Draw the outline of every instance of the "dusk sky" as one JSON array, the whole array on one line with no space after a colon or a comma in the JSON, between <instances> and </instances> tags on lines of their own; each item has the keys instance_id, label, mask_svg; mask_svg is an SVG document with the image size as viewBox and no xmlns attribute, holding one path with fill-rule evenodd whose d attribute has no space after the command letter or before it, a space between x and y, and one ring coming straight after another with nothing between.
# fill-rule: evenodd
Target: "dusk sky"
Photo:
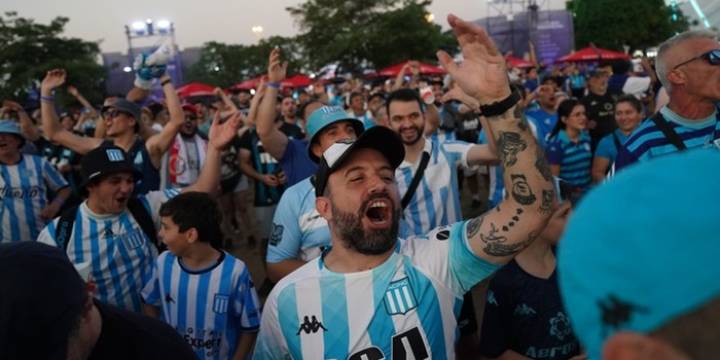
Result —
<instances>
[{"instance_id":1,"label":"dusk sky","mask_svg":"<svg viewBox=\"0 0 720 360\"><path fill-rule=\"evenodd\" d=\"M263 1L229 0L176 1L162 0L151 1L145 0L98 1L84 0L42 1L36 0L2 0L0 11L17 11L20 16L33 18L39 22L46 23L56 16L62 15L70 18L64 35L93 41L101 40L101 51L127 51L127 42L124 31L124 25L147 18L158 19L167 19L174 22L176 30L176 40L180 48L199 46L208 41L215 41L238 44L250 44L259 40L250 28L257 25L264 27L263 37L275 35L291 36L297 33L297 27L285 8L299 4L301 0L267 0ZM435 17L435 22L447 28L446 15L451 12L467 19L483 18L488 12L487 0L435 0L430 8ZM543 4L543 9L564 7L565 0L539 0L537 4Z\"/></svg>"}]
</instances>

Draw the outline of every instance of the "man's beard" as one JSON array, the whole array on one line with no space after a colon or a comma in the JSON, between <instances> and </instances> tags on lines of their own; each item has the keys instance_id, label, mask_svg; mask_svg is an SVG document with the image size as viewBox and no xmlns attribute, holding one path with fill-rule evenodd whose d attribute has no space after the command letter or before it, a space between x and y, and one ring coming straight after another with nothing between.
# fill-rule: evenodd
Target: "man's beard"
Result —
<instances>
[{"instance_id":1,"label":"man's beard","mask_svg":"<svg viewBox=\"0 0 720 360\"><path fill-rule=\"evenodd\" d=\"M179 132L182 137L187 139L189 138L193 138L197 133L197 127L194 127L191 132L186 129L184 129Z\"/></svg>"},{"instance_id":2,"label":"man's beard","mask_svg":"<svg viewBox=\"0 0 720 360\"><path fill-rule=\"evenodd\" d=\"M424 126L422 127L418 127L414 126L412 127L415 131L416 129L417 134L415 138L411 140L407 141L401 136L401 138L402 142L406 145L413 145L417 143L423 136L424 132Z\"/></svg>"},{"instance_id":3,"label":"man's beard","mask_svg":"<svg viewBox=\"0 0 720 360\"><path fill-rule=\"evenodd\" d=\"M362 224L362 219L365 215L367 208L371 202L379 198L389 198L388 194L373 194L362 205L357 214L342 211L331 201L332 212L333 216L332 222L339 235L344 242L346 247L354 250L361 254L368 255L378 255L383 254L394 247L399 231L399 218L401 214L400 209L393 206L391 213L391 224L390 229L365 231Z\"/></svg>"}]
</instances>

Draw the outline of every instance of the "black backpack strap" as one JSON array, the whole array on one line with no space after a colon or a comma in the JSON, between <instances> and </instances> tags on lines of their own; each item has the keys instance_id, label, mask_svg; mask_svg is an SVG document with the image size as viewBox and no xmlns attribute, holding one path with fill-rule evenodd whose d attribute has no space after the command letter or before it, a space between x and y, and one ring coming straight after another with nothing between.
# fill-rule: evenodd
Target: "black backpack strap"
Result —
<instances>
[{"instance_id":1,"label":"black backpack strap","mask_svg":"<svg viewBox=\"0 0 720 360\"><path fill-rule=\"evenodd\" d=\"M78 206L73 206L66 209L62 212L56 225L55 232L55 240L58 246L66 250L70 239L76 218L78 210Z\"/></svg>"},{"instance_id":2,"label":"black backpack strap","mask_svg":"<svg viewBox=\"0 0 720 360\"><path fill-rule=\"evenodd\" d=\"M164 246L158 242L157 232L151 215L138 197L132 197L128 202L127 206L131 214L142 230L155 247L160 251L164 249Z\"/></svg>"},{"instance_id":3,"label":"black backpack strap","mask_svg":"<svg viewBox=\"0 0 720 360\"><path fill-rule=\"evenodd\" d=\"M683 151L687 149L684 143L678 134L674 130L669 123L665 119L659 111L650 118L655 124L658 129L663 133L670 143L674 145L678 150Z\"/></svg>"},{"instance_id":4,"label":"black backpack strap","mask_svg":"<svg viewBox=\"0 0 720 360\"><path fill-rule=\"evenodd\" d=\"M414 194L428 164L430 159L430 153L423 151L421 161L415 174L411 182L408 187L407 191L403 197L401 201L403 211L408 205Z\"/></svg>"}]
</instances>

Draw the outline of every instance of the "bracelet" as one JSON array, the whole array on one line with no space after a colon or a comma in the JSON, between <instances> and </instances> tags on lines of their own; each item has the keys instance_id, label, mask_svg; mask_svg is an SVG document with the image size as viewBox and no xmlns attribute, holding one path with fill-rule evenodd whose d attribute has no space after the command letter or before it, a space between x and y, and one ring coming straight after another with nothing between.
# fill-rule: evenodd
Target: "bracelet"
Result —
<instances>
[{"instance_id":1,"label":"bracelet","mask_svg":"<svg viewBox=\"0 0 720 360\"><path fill-rule=\"evenodd\" d=\"M521 100L521 95L517 92L512 92L508 97L498 102L496 102L486 105L480 105L480 111L485 117L489 117L498 116L503 114L515 105Z\"/></svg>"},{"instance_id":2,"label":"bracelet","mask_svg":"<svg viewBox=\"0 0 720 360\"><path fill-rule=\"evenodd\" d=\"M281 85L281 83L279 82L268 82L267 85L267 87L275 89L279 89Z\"/></svg>"},{"instance_id":3,"label":"bracelet","mask_svg":"<svg viewBox=\"0 0 720 360\"><path fill-rule=\"evenodd\" d=\"M165 79L167 80L163 80L161 83L161 87L162 85L163 87L168 84L173 82L172 81L171 79Z\"/></svg>"},{"instance_id":4,"label":"bracelet","mask_svg":"<svg viewBox=\"0 0 720 360\"><path fill-rule=\"evenodd\" d=\"M50 102L54 102L54 96L41 96L41 100L43 101Z\"/></svg>"}]
</instances>

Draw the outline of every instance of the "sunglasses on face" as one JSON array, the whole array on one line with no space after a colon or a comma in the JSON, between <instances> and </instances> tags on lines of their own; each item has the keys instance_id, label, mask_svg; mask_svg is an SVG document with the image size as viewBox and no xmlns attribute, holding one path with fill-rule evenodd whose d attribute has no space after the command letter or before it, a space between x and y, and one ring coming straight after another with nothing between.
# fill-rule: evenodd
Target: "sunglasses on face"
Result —
<instances>
[{"instance_id":1,"label":"sunglasses on face","mask_svg":"<svg viewBox=\"0 0 720 360\"><path fill-rule=\"evenodd\" d=\"M714 49L685 61L675 66L673 69L674 70L681 66L685 65L691 62L699 59L703 59L707 61L711 65L720 65L720 49Z\"/></svg>"},{"instance_id":2,"label":"sunglasses on face","mask_svg":"<svg viewBox=\"0 0 720 360\"><path fill-rule=\"evenodd\" d=\"M120 115L131 116L131 114L125 111L115 109L111 109L103 113L103 117L107 119L111 119L116 117Z\"/></svg>"}]
</instances>

